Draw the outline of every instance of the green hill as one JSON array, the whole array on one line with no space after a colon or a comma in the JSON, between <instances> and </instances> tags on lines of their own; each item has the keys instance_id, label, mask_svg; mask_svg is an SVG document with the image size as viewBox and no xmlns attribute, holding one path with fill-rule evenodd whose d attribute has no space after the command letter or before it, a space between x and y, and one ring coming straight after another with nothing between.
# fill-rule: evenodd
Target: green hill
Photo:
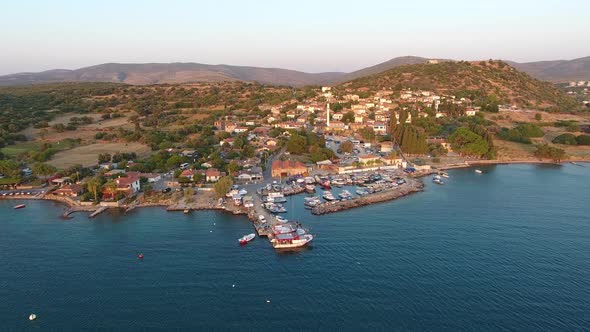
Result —
<instances>
[{"instance_id":1,"label":"green hill","mask_svg":"<svg viewBox=\"0 0 590 332\"><path fill-rule=\"evenodd\" d=\"M461 96L495 96L501 104L516 105L520 107L564 111L574 110L579 106L574 99L566 95L550 83L538 80L500 61L461 62L443 62L436 64L417 64L400 66L378 74L367 76L344 83L339 87L349 90L366 90L375 91L383 88L398 91L405 88L428 90L443 94Z\"/></svg>"}]
</instances>

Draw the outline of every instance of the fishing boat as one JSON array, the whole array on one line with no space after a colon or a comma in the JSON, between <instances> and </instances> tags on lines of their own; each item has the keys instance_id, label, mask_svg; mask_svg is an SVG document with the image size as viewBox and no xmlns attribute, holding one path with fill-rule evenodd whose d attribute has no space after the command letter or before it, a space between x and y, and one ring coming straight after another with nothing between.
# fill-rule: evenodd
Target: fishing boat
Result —
<instances>
[{"instance_id":1,"label":"fishing boat","mask_svg":"<svg viewBox=\"0 0 590 332\"><path fill-rule=\"evenodd\" d=\"M268 194L267 198L267 202L278 203L283 203L287 201L287 200L281 192L272 192Z\"/></svg>"},{"instance_id":2,"label":"fishing boat","mask_svg":"<svg viewBox=\"0 0 590 332\"><path fill-rule=\"evenodd\" d=\"M305 191L308 193L314 193L315 191L315 186L311 184L307 184L305 187Z\"/></svg>"},{"instance_id":3,"label":"fishing boat","mask_svg":"<svg viewBox=\"0 0 590 332\"><path fill-rule=\"evenodd\" d=\"M364 196L369 194L369 191L365 189L357 189L356 192L356 194L360 196Z\"/></svg>"},{"instance_id":4,"label":"fishing boat","mask_svg":"<svg viewBox=\"0 0 590 332\"><path fill-rule=\"evenodd\" d=\"M26 205L24 204L20 204L15 206L14 205L14 209L21 209L26 207Z\"/></svg>"},{"instance_id":5,"label":"fishing boat","mask_svg":"<svg viewBox=\"0 0 590 332\"><path fill-rule=\"evenodd\" d=\"M477 169L476 168L475 173L480 174L484 173L483 172L482 170Z\"/></svg>"},{"instance_id":6,"label":"fishing boat","mask_svg":"<svg viewBox=\"0 0 590 332\"><path fill-rule=\"evenodd\" d=\"M248 244L247 243L254 239L256 235L253 233L245 235L244 236L238 239L240 245Z\"/></svg>"},{"instance_id":7,"label":"fishing boat","mask_svg":"<svg viewBox=\"0 0 590 332\"><path fill-rule=\"evenodd\" d=\"M293 232L289 233L284 233L276 234L271 241L273 248L278 249L286 249L302 247L306 245L313 240L313 235L309 234L298 235L297 232Z\"/></svg>"},{"instance_id":8,"label":"fishing boat","mask_svg":"<svg viewBox=\"0 0 590 332\"><path fill-rule=\"evenodd\" d=\"M338 194L339 197L344 200L352 198L352 194L347 190L344 190Z\"/></svg>"},{"instance_id":9,"label":"fishing boat","mask_svg":"<svg viewBox=\"0 0 590 332\"><path fill-rule=\"evenodd\" d=\"M335 199L335 198L332 193L331 191L325 191L322 196L325 200L330 201L334 201Z\"/></svg>"}]
</instances>

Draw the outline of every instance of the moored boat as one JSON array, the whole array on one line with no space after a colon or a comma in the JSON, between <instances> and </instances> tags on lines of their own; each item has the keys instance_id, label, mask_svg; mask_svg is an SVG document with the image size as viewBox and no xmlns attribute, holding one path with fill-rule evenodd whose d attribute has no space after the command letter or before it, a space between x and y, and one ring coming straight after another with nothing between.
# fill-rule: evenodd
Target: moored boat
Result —
<instances>
[{"instance_id":1,"label":"moored boat","mask_svg":"<svg viewBox=\"0 0 590 332\"><path fill-rule=\"evenodd\" d=\"M440 178L434 178L433 181L435 183L441 185L445 184L444 183Z\"/></svg>"},{"instance_id":2,"label":"moored boat","mask_svg":"<svg viewBox=\"0 0 590 332\"><path fill-rule=\"evenodd\" d=\"M306 245L313 240L313 235L309 234L298 235L296 231L291 233L284 233L276 234L271 241L273 248L278 249L283 249L296 248L301 247Z\"/></svg>"},{"instance_id":3,"label":"moored boat","mask_svg":"<svg viewBox=\"0 0 590 332\"><path fill-rule=\"evenodd\" d=\"M249 242L255 238L255 234L253 233L245 235L244 236L238 239L238 240L241 245L245 244Z\"/></svg>"},{"instance_id":4,"label":"moored boat","mask_svg":"<svg viewBox=\"0 0 590 332\"><path fill-rule=\"evenodd\" d=\"M305 187L305 191L308 193L314 193L315 191L315 186L311 184L307 184Z\"/></svg>"},{"instance_id":5,"label":"moored boat","mask_svg":"<svg viewBox=\"0 0 590 332\"><path fill-rule=\"evenodd\" d=\"M344 200L352 198L352 194L347 190L344 190L338 194L339 197Z\"/></svg>"},{"instance_id":6,"label":"moored boat","mask_svg":"<svg viewBox=\"0 0 590 332\"><path fill-rule=\"evenodd\" d=\"M335 199L335 198L332 193L331 191L325 191L322 196L325 200L330 201L336 200Z\"/></svg>"},{"instance_id":7,"label":"moored boat","mask_svg":"<svg viewBox=\"0 0 590 332\"><path fill-rule=\"evenodd\" d=\"M14 205L14 209L21 209L26 207L26 205L24 204L20 204L15 206Z\"/></svg>"},{"instance_id":8,"label":"moored boat","mask_svg":"<svg viewBox=\"0 0 590 332\"><path fill-rule=\"evenodd\" d=\"M482 170L477 169L476 168L475 173L480 174L484 173L483 172Z\"/></svg>"}]
</instances>

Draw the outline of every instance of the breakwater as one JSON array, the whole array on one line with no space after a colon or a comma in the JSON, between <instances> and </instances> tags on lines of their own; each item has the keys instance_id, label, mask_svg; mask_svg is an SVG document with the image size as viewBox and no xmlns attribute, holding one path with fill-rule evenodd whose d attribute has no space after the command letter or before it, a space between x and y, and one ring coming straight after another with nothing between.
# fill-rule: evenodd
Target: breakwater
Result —
<instances>
[{"instance_id":1,"label":"breakwater","mask_svg":"<svg viewBox=\"0 0 590 332\"><path fill-rule=\"evenodd\" d=\"M413 193L424 191L424 185L422 181L417 179L410 179L404 184L400 186L352 199L343 201L336 201L324 203L314 207L311 212L315 215L319 215L336 212L378 203L388 201L412 194Z\"/></svg>"}]
</instances>

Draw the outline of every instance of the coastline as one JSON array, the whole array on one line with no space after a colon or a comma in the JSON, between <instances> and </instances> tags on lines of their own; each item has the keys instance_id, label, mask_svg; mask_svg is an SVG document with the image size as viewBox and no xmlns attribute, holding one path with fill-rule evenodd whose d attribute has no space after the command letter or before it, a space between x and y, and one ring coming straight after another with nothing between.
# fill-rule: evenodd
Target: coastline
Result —
<instances>
[{"instance_id":1,"label":"coastline","mask_svg":"<svg viewBox=\"0 0 590 332\"><path fill-rule=\"evenodd\" d=\"M0 196L0 200L39 200L56 202L64 205L67 209L65 216L77 212L86 212L90 213L113 208L124 209L126 213L136 208L155 207L164 207L167 211L204 210L221 211L231 213L235 215L248 215L248 211L241 207L235 206L231 204L225 205L221 205L211 202L201 204L197 203L190 204L177 202L172 204L161 202L147 202L129 205L117 206L85 205L66 197L51 195L33 196L35 195L21 195L17 196ZM312 213L318 215L370 205L387 201L391 201L411 194L423 191L424 183L412 186L409 190L389 190L385 192L378 193L337 204L331 204L330 208L323 207L324 211L316 208L312 209ZM421 172L413 176L415 178L420 178L428 176L439 171L456 169L471 168L479 166L498 165L525 164L547 164L562 165L570 163L577 163L590 164L590 160L582 159L577 159L558 162L543 160L477 160L466 161L460 164L448 164L437 167L425 172Z\"/></svg>"}]
</instances>

